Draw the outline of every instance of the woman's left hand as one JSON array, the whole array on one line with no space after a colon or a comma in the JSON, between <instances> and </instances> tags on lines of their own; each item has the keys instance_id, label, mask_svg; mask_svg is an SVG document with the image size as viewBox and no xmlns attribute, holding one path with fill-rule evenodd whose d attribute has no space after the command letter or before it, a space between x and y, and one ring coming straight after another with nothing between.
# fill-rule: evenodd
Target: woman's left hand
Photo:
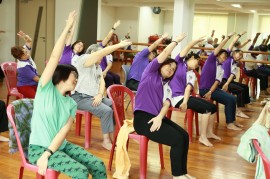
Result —
<instances>
[{"instance_id":1,"label":"woman's left hand","mask_svg":"<svg viewBox=\"0 0 270 179\"><path fill-rule=\"evenodd\" d=\"M160 129L162 122L162 118L158 116L153 118L148 122L148 124L153 123L150 129L151 132L158 131Z\"/></svg>"},{"instance_id":2,"label":"woman's left hand","mask_svg":"<svg viewBox=\"0 0 270 179\"><path fill-rule=\"evenodd\" d=\"M45 175L48 163L48 155L44 152L41 156L37 161L38 171L39 174L44 176Z\"/></svg>"},{"instance_id":3,"label":"woman's left hand","mask_svg":"<svg viewBox=\"0 0 270 179\"><path fill-rule=\"evenodd\" d=\"M182 111L186 111L187 107L187 103L183 102L179 107Z\"/></svg>"},{"instance_id":4,"label":"woman's left hand","mask_svg":"<svg viewBox=\"0 0 270 179\"><path fill-rule=\"evenodd\" d=\"M91 104L95 107L100 105L102 100L102 96L103 95L100 94L96 95L93 99L93 103Z\"/></svg>"}]
</instances>

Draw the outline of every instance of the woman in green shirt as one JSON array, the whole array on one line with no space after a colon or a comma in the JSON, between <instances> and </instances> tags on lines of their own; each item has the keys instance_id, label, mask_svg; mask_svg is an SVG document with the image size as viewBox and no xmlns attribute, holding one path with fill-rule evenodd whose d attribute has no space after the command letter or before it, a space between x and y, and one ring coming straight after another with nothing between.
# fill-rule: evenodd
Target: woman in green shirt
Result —
<instances>
[{"instance_id":1,"label":"woman in green shirt","mask_svg":"<svg viewBox=\"0 0 270 179\"><path fill-rule=\"evenodd\" d=\"M75 67L71 65L58 65L68 32L74 24L76 13L74 11L70 13L63 31L56 43L46 67L40 79L34 103L34 108L31 123L31 133L29 143L29 151L28 155L30 163L37 165L39 168L38 173L42 175L46 174L46 169L50 168L65 174L73 178L79 179L87 179L90 172L93 179L106 179L106 169L102 161L81 147L66 141L66 137L74 121L77 108L76 102L68 95L70 91L74 90L77 83L78 73Z\"/></svg>"}]
</instances>

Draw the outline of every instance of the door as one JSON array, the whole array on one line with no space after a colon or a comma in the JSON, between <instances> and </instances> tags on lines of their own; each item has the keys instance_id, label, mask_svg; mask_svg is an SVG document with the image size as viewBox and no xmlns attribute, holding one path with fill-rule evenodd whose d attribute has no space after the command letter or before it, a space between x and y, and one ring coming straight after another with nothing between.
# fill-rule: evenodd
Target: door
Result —
<instances>
[{"instance_id":1,"label":"door","mask_svg":"<svg viewBox=\"0 0 270 179\"><path fill-rule=\"evenodd\" d=\"M41 74L43 71L45 66L45 62L49 55L52 49L54 38L54 24L54 12L50 12L54 10L54 0L18 0L17 3L18 10L17 15L18 28L17 31L22 30L32 38L33 42L32 53L31 55L37 66L38 73ZM24 45L24 41L21 39L19 39L19 45Z\"/></svg>"}]
</instances>

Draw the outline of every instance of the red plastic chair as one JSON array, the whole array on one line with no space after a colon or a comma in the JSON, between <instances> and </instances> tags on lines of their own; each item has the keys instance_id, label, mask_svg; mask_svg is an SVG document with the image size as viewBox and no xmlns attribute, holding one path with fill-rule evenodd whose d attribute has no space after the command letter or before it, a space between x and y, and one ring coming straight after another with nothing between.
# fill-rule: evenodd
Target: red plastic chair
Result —
<instances>
[{"instance_id":1,"label":"red plastic chair","mask_svg":"<svg viewBox=\"0 0 270 179\"><path fill-rule=\"evenodd\" d=\"M257 140L258 139L253 139L252 141L255 148L262 159L264 168L265 174L266 179L270 179L270 162L262 150Z\"/></svg>"},{"instance_id":2,"label":"red plastic chair","mask_svg":"<svg viewBox=\"0 0 270 179\"><path fill-rule=\"evenodd\" d=\"M5 78L5 80L8 92L7 96L6 105L8 105L9 101L9 97L11 96L15 96L17 100L18 99L24 98L22 94L18 92L17 85L17 63L15 62L4 62L1 64L1 68L4 74Z\"/></svg>"},{"instance_id":3,"label":"red plastic chair","mask_svg":"<svg viewBox=\"0 0 270 179\"><path fill-rule=\"evenodd\" d=\"M17 142L17 143L21 158L21 164L19 176L19 179L22 179L23 177L24 168L25 168L36 173L36 178L38 179L42 179L46 178L51 179L57 179L60 173L56 171L51 169L47 169L45 175L45 176L38 174L38 167L29 163L27 159L25 158L24 153L20 139L14 120L15 116L14 106L11 104L9 104L7 108L7 113L9 120L9 121L13 128Z\"/></svg>"},{"instance_id":4,"label":"red plastic chair","mask_svg":"<svg viewBox=\"0 0 270 179\"><path fill-rule=\"evenodd\" d=\"M75 134L78 136L80 136L81 130L81 125L82 115L84 116L85 120L85 148L89 148L91 143L91 132L92 118L92 114L88 111L81 110L77 110L76 113L76 125Z\"/></svg>"},{"instance_id":5,"label":"red plastic chair","mask_svg":"<svg viewBox=\"0 0 270 179\"><path fill-rule=\"evenodd\" d=\"M194 115L195 113L195 119L196 131L196 135L199 136L199 126L198 117L198 113L194 112L192 109L188 109L186 110L185 119L185 125L187 120L188 122L188 129L189 141L192 142L193 127L193 123ZM172 110L173 111L182 111L178 108L170 107L168 111L166 117L167 115L167 118L171 119Z\"/></svg>"},{"instance_id":6,"label":"red plastic chair","mask_svg":"<svg viewBox=\"0 0 270 179\"><path fill-rule=\"evenodd\" d=\"M255 97L256 95L257 84L257 80L256 78L247 76L244 71L245 62L239 62L240 74L239 79L239 83L243 83L243 79L245 80L245 84L248 85L250 81L250 85L252 88L252 97Z\"/></svg>"},{"instance_id":7,"label":"red plastic chair","mask_svg":"<svg viewBox=\"0 0 270 179\"><path fill-rule=\"evenodd\" d=\"M131 90L124 86L120 85L111 85L107 90L107 94L111 100L112 98L114 115L116 123L115 136L115 140L113 141L113 145L110 153L110 157L109 161L108 168L111 172L112 163L115 149L117 136L120 129L123 124L123 122L125 119L125 114L124 103L125 93L129 96L132 102L131 101L132 108L133 110L134 102L134 94ZM146 179L147 171L147 161L148 143L149 139L145 136L134 133L130 133L128 137L130 139L134 139L138 141L139 142L140 150L140 179ZM162 144L159 144L159 148L160 158L161 168L164 169L164 165L163 154Z\"/></svg>"}]
</instances>

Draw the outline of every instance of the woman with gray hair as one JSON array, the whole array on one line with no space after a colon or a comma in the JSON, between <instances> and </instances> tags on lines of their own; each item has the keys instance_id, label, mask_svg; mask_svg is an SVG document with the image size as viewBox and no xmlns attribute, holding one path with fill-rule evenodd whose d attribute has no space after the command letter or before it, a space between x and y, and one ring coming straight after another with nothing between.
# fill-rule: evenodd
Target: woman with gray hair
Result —
<instances>
[{"instance_id":1,"label":"woman with gray hair","mask_svg":"<svg viewBox=\"0 0 270 179\"><path fill-rule=\"evenodd\" d=\"M106 150L111 150L112 144L114 128L112 104L111 100L103 96L105 89L105 82L102 74L102 70L100 64L103 57L111 53L119 48L122 48L132 44L130 41L121 41L120 43L110 46L103 48L97 44L93 44L88 47L85 54L77 58L72 60L72 64L76 67L79 73L79 76L75 92L71 97L76 101L78 105L78 109L88 111L100 118L101 122L103 137L103 141L102 145Z\"/></svg>"}]
</instances>

